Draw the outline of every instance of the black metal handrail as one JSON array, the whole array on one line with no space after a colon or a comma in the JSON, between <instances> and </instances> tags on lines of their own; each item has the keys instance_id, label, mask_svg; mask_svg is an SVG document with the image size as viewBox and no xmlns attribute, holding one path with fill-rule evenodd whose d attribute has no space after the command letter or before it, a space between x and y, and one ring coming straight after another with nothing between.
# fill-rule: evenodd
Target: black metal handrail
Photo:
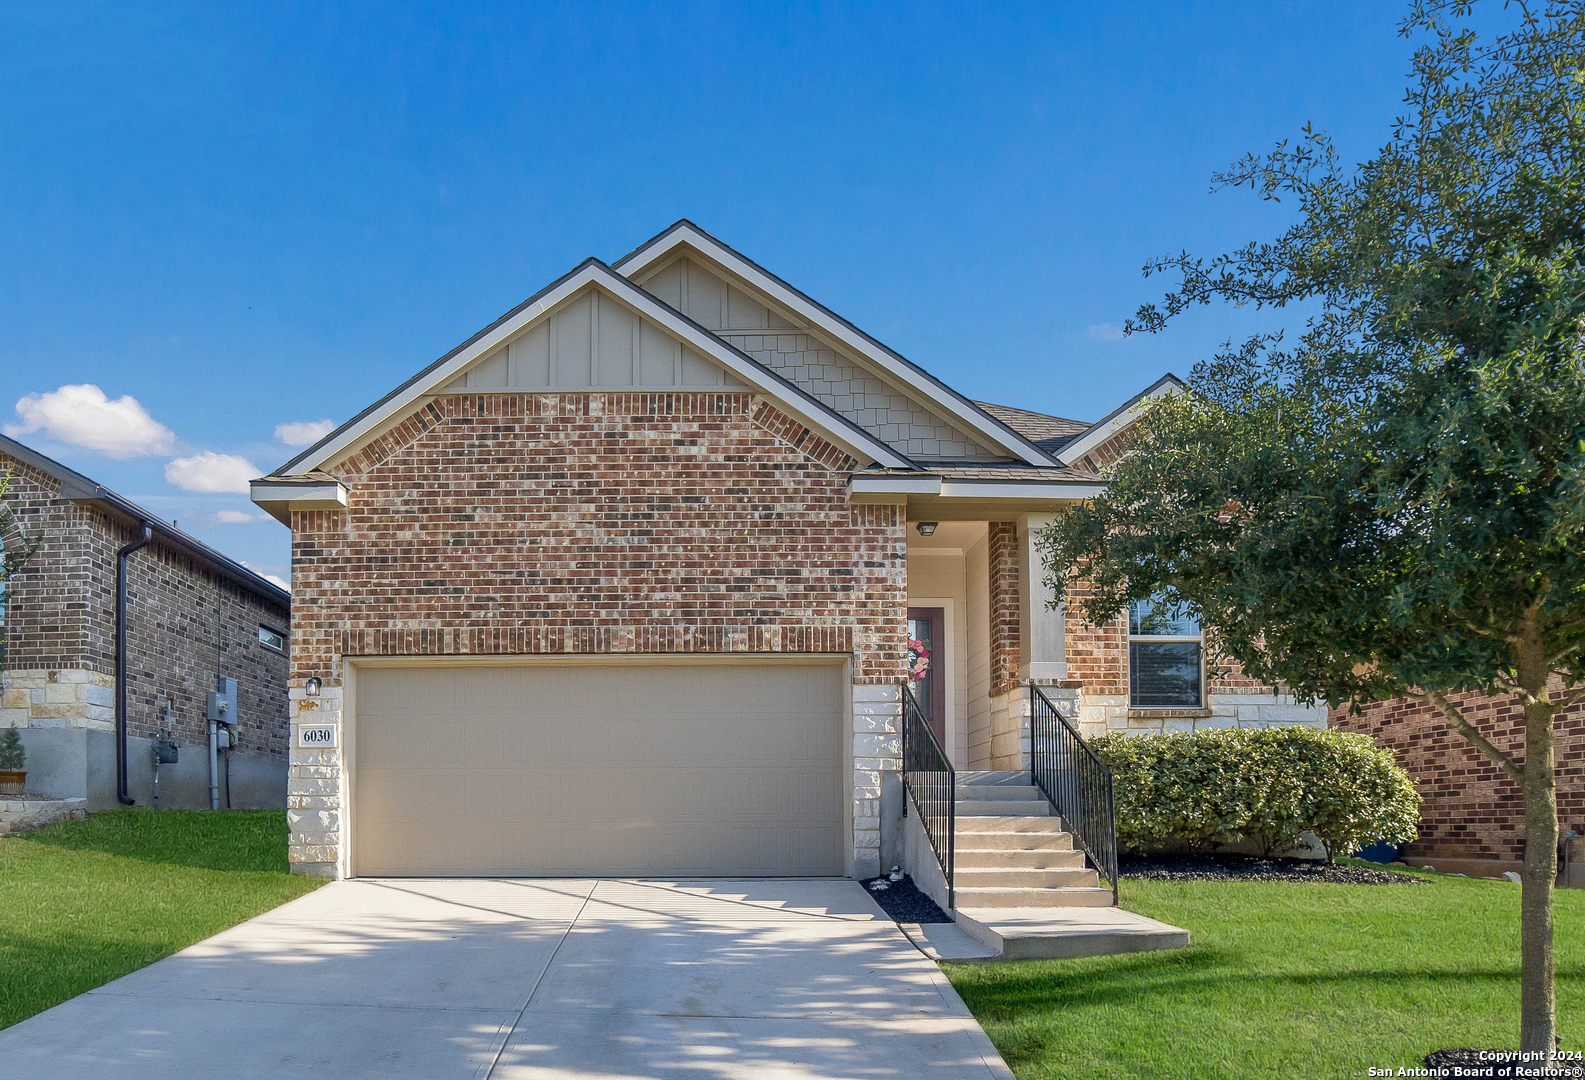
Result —
<instances>
[{"instance_id":1,"label":"black metal handrail","mask_svg":"<svg viewBox=\"0 0 1585 1080\"><path fill-rule=\"evenodd\" d=\"M955 906L954 876L955 820L955 774L949 760L929 726L911 689L904 685L902 717L902 774L907 796L911 796L946 882L949 909ZM905 795L904 815L907 810Z\"/></svg>"},{"instance_id":2,"label":"black metal handrail","mask_svg":"<svg viewBox=\"0 0 1585 1080\"><path fill-rule=\"evenodd\" d=\"M1096 870L1109 881L1115 905L1118 898L1118 862L1111 772L1075 729L1035 685L1030 690L1032 752L1031 769L1033 782L1042 790Z\"/></svg>"}]
</instances>

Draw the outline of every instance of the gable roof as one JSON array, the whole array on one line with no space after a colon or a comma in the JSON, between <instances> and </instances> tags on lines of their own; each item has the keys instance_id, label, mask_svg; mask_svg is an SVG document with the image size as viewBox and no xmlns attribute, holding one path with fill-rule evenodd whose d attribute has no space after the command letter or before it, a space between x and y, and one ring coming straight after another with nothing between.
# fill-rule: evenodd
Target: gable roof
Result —
<instances>
[{"instance_id":1,"label":"gable roof","mask_svg":"<svg viewBox=\"0 0 1585 1080\"><path fill-rule=\"evenodd\" d=\"M1091 427L1088 423L1048 415L1018 408L976 401L978 407L1027 438L1048 453L1052 453Z\"/></svg>"},{"instance_id":2,"label":"gable roof","mask_svg":"<svg viewBox=\"0 0 1585 1080\"><path fill-rule=\"evenodd\" d=\"M74 502L91 505L116 517L149 527L166 542L211 567L221 576L282 606L290 607L291 594L238 562L226 556L120 495L62 464L7 436L0 435L0 451L59 482L61 496Z\"/></svg>"},{"instance_id":3,"label":"gable roof","mask_svg":"<svg viewBox=\"0 0 1585 1080\"><path fill-rule=\"evenodd\" d=\"M589 286L595 284L732 373L737 379L775 399L785 411L864 463L874 462L893 468L912 468L911 462L864 429L616 272L599 260L591 257L425 368L272 473L271 479L308 472L327 466L404 415L423 395L443 389L461 370Z\"/></svg>"},{"instance_id":4,"label":"gable roof","mask_svg":"<svg viewBox=\"0 0 1585 1080\"><path fill-rule=\"evenodd\" d=\"M1131 426L1147 412L1153 401L1183 392L1187 388L1184 382L1169 372L1156 382L1118 407L1060 448L1056 456L1065 465L1072 465L1120 432Z\"/></svg>"},{"instance_id":5,"label":"gable roof","mask_svg":"<svg viewBox=\"0 0 1585 1080\"><path fill-rule=\"evenodd\" d=\"M684 218L612 264L615 271L630 279L664 264L680 249L688 249L719 266L777 302L814 329L915 392L945 416L997 449L1035 465L1061 464L1036 443L864 331Z\"/></svg>"}]
</instances>

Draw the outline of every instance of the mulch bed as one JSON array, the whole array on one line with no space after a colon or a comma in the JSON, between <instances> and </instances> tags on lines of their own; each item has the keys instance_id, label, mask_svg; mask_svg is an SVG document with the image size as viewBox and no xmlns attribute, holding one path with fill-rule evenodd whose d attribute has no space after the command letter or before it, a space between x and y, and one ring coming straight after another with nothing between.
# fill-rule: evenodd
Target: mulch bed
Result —
<instances>
[{"instance_id":1,"label":"mulch bed","mask_svg":"<svg viewBox=\"0 0 1585 1080\"><path fill-rule=\"evenodd\" d=\"M1425 880L1414 875L1342 864L1327 865L1323 862L1290 858L1274 858L1221 853L1207 854L1156 855L1121 859L1119 869L1121 877L1151 880L1180 881L1236 880L1274 882L1331 883L1369 885L1406 884L1426 884Z\"/></svg>"},{"instance_id":2,"label":"mulch bed","mask_svg":"<svg viewBox=\"0 0 1585 1080\"><path fill-rule=\"evenodd\" d=\"M871 896L894 921L901 923L950 923L954 921L932 899L917 888L910 877L906 875L898 882L890 882L884 876L864 883ZM876 890L872 886L884 882L889 886L882 890Z\"/></svg>"}]
</instances>

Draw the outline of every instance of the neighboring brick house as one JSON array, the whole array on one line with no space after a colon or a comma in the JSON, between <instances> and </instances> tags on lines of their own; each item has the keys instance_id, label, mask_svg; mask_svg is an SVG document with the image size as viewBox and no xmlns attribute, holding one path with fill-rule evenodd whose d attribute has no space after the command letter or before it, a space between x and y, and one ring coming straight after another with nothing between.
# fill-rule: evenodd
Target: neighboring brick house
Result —
<instances>
[{"instance_id":1,"label":"neighboring brick house","mask_svg":"<svg viewBox=\"0 0 1585 1080\"><path fill-rule=\"evenodd\" d=\"M1523 793L1493 762L1449 726L1439 710L1426 703L1402 698L1366 705L1358 715L1343 707L1332 710L1331 726L1365 734L1395 751L1399 762L1414 779L1423 798L1419 838L1407 847L1404 857L1415 865L1433 865L1440 870L1492 877L1522 868L1525 835ZM1585 720L1585 703L1557 716L1556 765L1558 814L1562 837L1585 832ZM1451 697L1479 730L1497 746L1522 758L1525 717L1517 699L1465 694ZM1575 864L1585 856L1585 841L1577 834L1569 845L1569 885L1585 885L1585 871Z\"/></svg>"},{"instance_id":2,"label":"neighboring brick house","mask_svg":"<svg viewBox=\"0 0 1585 1080\"><path fill-rule=\"evenodd\" d=\"M118 727L124 727L126 793L140 805L153 798L152 740L161 724L161 703L170 702L170 728L178 745L178 762L160 768L161 806L210 806L207 699L219 675L237 680L236 747L219 759L221 784L229 779L231 806L284 807L289 729L286 691L290 596L286 591L104 487L12 439L0 435L0 469L11 474L5 500L14 517L5 544L34 546L32 557L6 585L3 610L4 670L0 725L19 727L27 757L27 790L65 798L87 798L91 810L118 805ZM125 725L117 723L117 552L141 539L147 527L149 543L126 555Z\"/></svg>"},{"instance_id":3,"label":"neighboring brick house","mask_svg":"<svg viewBox=\"0 0 1585 1080\"><path fill-rule=\"evenodd\" d=\"M612 266L589 259L252 487L254 500L293 530L291 858L296 871L329 876L423 874L869 874L896 860L900 710L909 641L927 642L933 661L917 688L955 765L968 771L1028 767L1027 685L1038 684L1086 731L1325 721L1324 710L1302 709L1262 688L1204 676L1196 631L1151 621L1093 629L1048 608L1032 540L1057 513L1101 489L1098 463L1170 377L1094 425L971 401L695 226L682 221Z\"/></svg>"}]
</instances>

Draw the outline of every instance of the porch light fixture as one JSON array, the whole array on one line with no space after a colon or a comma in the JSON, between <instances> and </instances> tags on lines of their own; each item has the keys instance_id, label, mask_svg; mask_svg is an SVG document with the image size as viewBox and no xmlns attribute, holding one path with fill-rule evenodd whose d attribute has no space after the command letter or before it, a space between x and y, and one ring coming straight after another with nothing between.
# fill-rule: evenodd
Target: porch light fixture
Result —
<instances>
[{"instance_id":1,"label":"porch light fixture","mask_svg":"<svg viewBox=\"0 0 1585 1080\"><path fill-rule=\"evenodd\" d=\"M938 526L938 522L928 522L922 521L917 523L916 527L918 532L921 536L928 537L934 534Z\"/></svg>"},{"instance_id":2,"label":"porch light fixture","mask_svg":"<svg viewBox=\"0 0 1585 1080\"><path fill-rule=\"evenodd\" d=\"M304 692L306 697L319 697L322 685L322 680L318 677L311 677L305 682Z\"/></svg>"}]
</instances>

